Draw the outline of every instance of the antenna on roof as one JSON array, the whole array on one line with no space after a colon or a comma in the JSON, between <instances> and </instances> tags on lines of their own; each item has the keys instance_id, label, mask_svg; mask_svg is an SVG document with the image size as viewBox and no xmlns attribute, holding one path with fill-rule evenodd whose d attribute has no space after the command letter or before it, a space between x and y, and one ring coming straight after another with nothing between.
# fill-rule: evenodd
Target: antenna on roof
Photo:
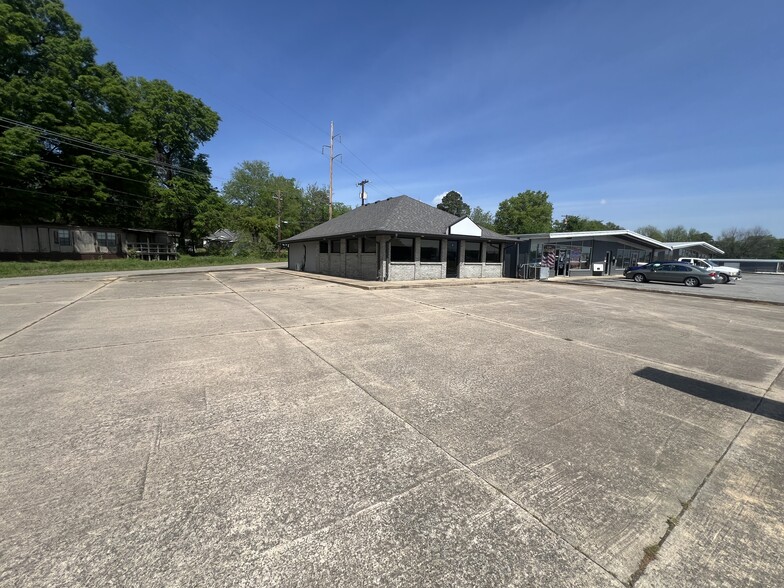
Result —
<instances>
[{"instance_id":1,"label":"antenna on roof","mask_svg":"<svg viewBox=\"0 0 784 588\"><path fill-rule=\"evenodd\" d=\"M361 187L360 197L361 201L361 206L362 206L366 205L367 195L365 191L365 185L370 181L366 179L360 181L360 182L356 185Z\"/></svg>"}]
</instances>

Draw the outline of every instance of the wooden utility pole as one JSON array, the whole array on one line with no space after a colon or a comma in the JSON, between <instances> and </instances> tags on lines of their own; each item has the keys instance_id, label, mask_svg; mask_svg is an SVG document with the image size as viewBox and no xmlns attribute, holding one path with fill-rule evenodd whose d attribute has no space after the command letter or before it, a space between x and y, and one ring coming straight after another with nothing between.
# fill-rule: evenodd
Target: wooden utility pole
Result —
<instances>
[{"instance_id":1,"label":"wooden utility pole","mask_svg":"<svg viewBox=\"0 0 784 588\"><path fill-rule=\"evenodd\" d=\"M360 181L356 186L360 186L361 190L360 194L361 206L365 206L365 201L367 198L367 196L364 189L366 184L370 181L366 179Z\"/></svg>"},{"instance_id":2,"label":"wooden utility pole","mask_svg":"<svg viewBox=\"0 0 784 588\"><path fill-rule=\"evenodd\" d=\"M333 214L333 165L334 159L341 156L341 154L335 155L334 152L334 140L340 136L334 134L334 122L330 121L330 144L322 147L322 155L326 147L329 147L329 163L330 167L329 172L329 218L331 221Z\"/></svg>"},{"instance_id":3,"label":"wooden utility pole","mask_svg":"<svg viewBox=\"0 0 784 588\"><path fill-rule=\"evenodd\" d=\"M277 190L273 197L277 202L277 238L276 249L279 256L281 251L280 243L282 236L282 222L281 218L282 212L282 201L283 199L280 190Z\"/></svg>"},{"instance_id":4,"label":"wooden utility pole","mask_svg":"<svg viewBox=\"0 0 784 588\"><path fill-rule=\"evenodd\" d=\"M334 124L331 120L330 127L330 175L329 204L329 213L328 217L331 221L333 213L333 182L334 140Z\"/></svg>"}]
</instances>

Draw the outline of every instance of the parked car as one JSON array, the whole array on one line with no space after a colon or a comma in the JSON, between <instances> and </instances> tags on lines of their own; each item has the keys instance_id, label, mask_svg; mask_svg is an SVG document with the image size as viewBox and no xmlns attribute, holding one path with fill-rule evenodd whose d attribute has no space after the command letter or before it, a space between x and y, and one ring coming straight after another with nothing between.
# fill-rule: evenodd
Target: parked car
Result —
<instances>
[{"instance_id":1,"label":"parked car","mask_svg":"<svg viewBox=\"0 0 784 588\"><path fill-rule=\"evenodd\" d=\"M742 279L742 271L738 268L727 266L721 266L717 265L710 260L698 258L686 257L682 257L677 261L683 261L707 271L716 273L718 281L722 283L728 283L732 279L736 281Z\"/></svg>"},{"instance_id":2,"label":"parked car","mask_svg":"<svg viewBox=\"0 0 784 588\"><path fill-rule=\"evenodd\" d=\"M716 272L710 272L683 262L655 262L644 266L629 268L624 277L631 279L639 283L650 281L657 281L681 283L693 287L698 287L704 284L716 283L717 277Z\"/></svg>"}]
</instances>

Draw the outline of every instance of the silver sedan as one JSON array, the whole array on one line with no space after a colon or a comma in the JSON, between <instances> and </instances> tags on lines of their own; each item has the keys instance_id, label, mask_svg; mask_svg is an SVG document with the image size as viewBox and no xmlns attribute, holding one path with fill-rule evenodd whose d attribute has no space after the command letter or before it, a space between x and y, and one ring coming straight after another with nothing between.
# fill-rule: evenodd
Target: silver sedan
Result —
<instances>
[{"instance_id":1,"label":"silver sedan","mask_svg":"<svg viewBox=\"0 0 784 588\"><path fill-rule=\"evenodd\" d=\"M715 272L709 272L703 269L684 263L654 263L630 269L626 274L626 278L631 279L637 282L657 281L682 283L687 286L698 287L704 284L712 284L717 282L717 276Z\"/></svg>"}]
</instances>

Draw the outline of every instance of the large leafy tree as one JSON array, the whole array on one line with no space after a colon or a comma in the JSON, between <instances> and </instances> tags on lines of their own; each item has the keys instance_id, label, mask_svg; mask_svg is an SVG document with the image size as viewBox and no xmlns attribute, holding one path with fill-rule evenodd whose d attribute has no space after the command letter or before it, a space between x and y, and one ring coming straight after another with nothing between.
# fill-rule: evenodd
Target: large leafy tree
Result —
<instances>
[{"instance_id":1,"label":"large leafy tree","mask_svg":"<svg viewBox=\"0 0 784 588\"><path fill-rule=\"evenodd\" d=\"M219 116L195 98L173 89L167 82L124 78L113 64L96 64L94 44L82 36L80 27L66 11L61 0L4 0L0 5L0 195L0 222L23 223L49 222L114 226L141 226L182 230L194 237L217 222L216 195L210 187L206 157L196 150L216 133ZM200 217L208 207L212 213Z\"/></svg>"},{"instance_id":2,"label":"large leafy tree","mask_svg":"<svg viewBox=\"0 0 784 588\"><path fill-rule=\"evenodd\" d=\"M243 162L233 169L230 179L224 184L222 192L224 200L233 207L232 221L233 227L248 234L253 245L263 242L275 243L278 236L278 216L280 212L280 232L282 239L300 231L303 206L303 192L294 179L273 174L267 162L255 160Z\"/></svg>"},{"instance_id":3,"label":"large leafy tree","mask_svg":"<svg viewBox=\"0 0 784 588\"><path fill-rule=\"evenodd\" d=\"M491 230L495 230L493 213L489 211L484 211L481 207L477 206L471 210L471 212L469 216L476 224Z\"/></svg>"},{"instance_id":4,"label":"large leafy tree","mask_svg":"<svg viewBox=\"0 0 784 588\"><path fill-rule=\"evenodd\" d=\"M59 0L11 0L0 3L0 177L4 187L0 207L0 218L8 222L35 222L39 221L93 223L105 220L127 224L142 213L138 197L147 195L147 175L137 162L118 156L113 150L129 151L140 156L149 156L153 152L127 132L126 126L130 109L130 96L124 80L113 64L97 65L94 60L95 48L89 40L81 37L81 29L68 14Z\"/></svg>"},{"instance_id":5,"label":"large leafy tree","mask_svg":"<svg viewBox=\"0 0 784 588\"><path fill-rule=\"evenodd\" d=\"M553 206L549 201L548 192L527 190L501 202L495 217L496 230L503 234L524 234L550 232L552 226L552 218Z\"/></svg>"},{"instance_id":6,"label":"large leafy tree","mask_svg":"<svg viewBox=\"0 0 784 588\"><path fill-rule=\"evenodd\" d=\"M469 204L464 203L461 193L454 191L450 191L443 197L441 202L437 204L437 208L459 217L468 216L471 210Z\"/></svg>"},{"instance_id":7,"label":"large leafy tree","mask_svg":"<svg viewBox=\"0 0 784 588\"><path fill-rule=\"evenodd\" d=\"M303 190L300 225L302 230L306 230L329 220L329 192L327 186L319 186L316 184L310 184ZM333 218L352 210L351 206L341 202L333 201Z\"/></svg>"}]
</instances>

